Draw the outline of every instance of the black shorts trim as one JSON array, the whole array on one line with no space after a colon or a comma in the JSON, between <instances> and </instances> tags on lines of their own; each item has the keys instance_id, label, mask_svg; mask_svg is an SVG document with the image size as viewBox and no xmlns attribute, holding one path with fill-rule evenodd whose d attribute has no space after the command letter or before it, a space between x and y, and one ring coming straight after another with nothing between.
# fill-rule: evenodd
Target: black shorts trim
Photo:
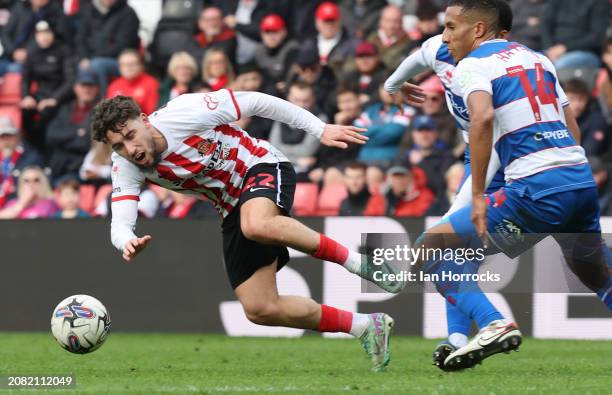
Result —
<instances>
[{"instance_id":1,"label":"black shorts trim","mask_svg":"<svg viewBox=\"0 0 612 395\"><path fill-rule=\"evenodd\" d=\"M253 275L256 271L277 261L277 270L281 269L289 260L289 254L287 248L283 246L266 245L247 239L242 232L240 224L240 211L242 204L251 199L258 197L264 197L273 201L281 210L283 215L290 216L296 184L296 175L292 164L288 162L258 164L248 170L243 182L241 195L238 204L224 220L222 225L223 247L224 258L226 269L230 283L233 290Z\"/></svg>"}]
</instances>

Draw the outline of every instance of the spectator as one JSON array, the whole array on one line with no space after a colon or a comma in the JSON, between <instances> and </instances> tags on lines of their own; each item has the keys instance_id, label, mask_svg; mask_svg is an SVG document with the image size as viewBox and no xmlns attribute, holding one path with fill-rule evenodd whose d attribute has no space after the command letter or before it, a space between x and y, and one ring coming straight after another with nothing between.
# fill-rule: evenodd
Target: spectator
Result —
<instances>
[{"instance_id":1,"label":"spectator","mask_svg":"<svg viewBox=\"0 0 612 395\"><path fill-rule=\"evenodd\" d=\"M24 168L31 166L43 166L43 160L36 150L22 140L18 129L11 118L4 116L0 116L0 208L2 208L9 199L13 198L16 191L17 178Z\"/></svg>"},{"instance_id":2,"label":"spectator","mask_svg":"<svg viewBox=\"0 0 612 395\"><path fill-rule=\"evenodd\" d=\"M99 97L99 86L96 75L90 70L80 70L73 87L75 98L69 102L61 106L57 114L49 124L46 137L46 145L49 149L49 164L54 184L64 178L78 178L79 170L85 156L88 152L91 144L90 121L90 114Z\"/></svg>"},{"instance_id":3,"label":"spectator","mask_svg":"<svg viewBox=\"0 0 612 395\"><path fill-rule=\"evenodd\" d=\"M233 84L233 89L243 91L259 91L264 90L262 86L264 79L261 71L254 62L242 65L238 67L238 74ZM250 117L242 116L236 123L242 128L249 131L249 135L256 138L263 139L268 139L272 125L272 121L266 118L255 116Z\"/></svg>"},{"instance_id":4,"label":"spectator","mask_svg":"<svg viewBox=\"0 0 612 395\"><path fill-rule=\"evenodd\" d=\"M396 69L404 58L408 54L409 48L411 44L411 40L402 28L402 10L396 6L388 6L383 9L379 22L378 30L370 35L367 39L377 47L384 63L389 69Z\"/></svg>"},{"instance_id":5,"label":"spectator","mask_svg":"<svg viewBox=\"0 0 612 395\"><path fill-rule=\"evenodd\" d=\"M379 85L378 94L381 99L367 106L361 116L355 120L354 125L368 130L363 134L369 138L368 143L362 146L359 152L358 160L368 165L368 185L374 185L384 181L384 174L381 169L389 166L391 162L397 155L400 142L415 113L413 108L406 106L401 109L395 104L390 94L384 90L384 80Z\"/></svg>"},{"instance_id":6,"label":"spectator","mask_svg":"<svg viewBox=\"0 0 612 395\"><path fill-rule=\"evenodd\" d=\"M213 91L216 91L230 86L234 79L234 72L230 61L226 54L221 49L214 48L207 51L202 62L202 80L210 85Z\"/></svg>"},{"instance_id":7,"label":"spectator","mask_svg":"<svg viewBox=\"0 0 612 395\"><path fill-rule=\"evenodd\" d=\"M278 122L274 122L272 125L269 139L271 144L281 150L293 164L298 175L298 179L308 179L305 175L316 162L315 154L320 144L316 137L306 134L301 130L292 128L284 123ZM323 121L327 123L327 118L316 106L314 88L310 85L303 82L297 82L290 86L287 98L288 101L313 113Z\"/></svg>"},{"instance_id":8,"label":"spectator","mask_svg":"<svg viewBox=\"0 0 612 395\"><path fill-rule=\"evenodd\" d=\"M139 49L140 41L138 34L140 23L135 11L128 5L127 0L93 0L88 7L83 7L77 35L78 51L80 60L79 68L91 68L97 75L100 84L102 97L106 94L108 83L108 77L119 75L118 57L125 49Z\"/></svg>"},{"instance_id":9,"label":"spectator","mask_svg":"<svg viewBox=\"0 0 612 395\"><path fill-rule=\"evenodd\" d=\"M195 59L202 59L207 50L214 47L223 50L229 58L232 63L235 63L237 43L236 34L234 30L228 26L224 24L222 11L219 7L211 6L203 9L198 19L197 25L199 31L194 37L191 53Z\"/></svg>"},{"instance_id":10,"label":"spectator","mask_svg":"<svg viewBox=\"0 0 612 395\"><path fill-rule=\"evenodd\" d=\"M377 96L379 84L385 81L386 70L379 57L377 48L371 42L363 41L356 46L355 55L355 60L356 70L345 75L343 85L356 84L360 94L360 101L363 105L367 104Z\"/></svg>"},{"instance_id":11,"label":"spectator","mask_svg":"<svg viewBox=\"0 0 612 395\"><path fill-rule=\"evenodd\" d=\"M606 132L607 126L598 103L592 99L588 88L585 82L579 79L572 79L563 84L564 89L570 103L570 107L577 121L582 133L581 144L584 148L587 156L600 156L606 152L608 147L609 139Z\"/></svg>"},{"instance_id":12,"label":"spectator","mask_svg":"<svg viewBox=\"0 0 612 395\"><path fill-rule=\"evenodd\" d=\"M608 216L612 215L612 186L610 185L612 181L609 177L609 171L599 158L593 157L589 157L588 160L591 166L593 176L599 192L599 201L600 211L602 216Z\"/></svg>"},{"instance_id":13,"label":"spectator","mask_svg":"<svg viewBox=\"0 0 612 395\"><path fill-rule=\"evenodd\" d=\"M62 104L71 96L71 89L74 78L74 61L68 48L56 40L50 25L47 21L41 20L36 25L35 41L29 49L29 55L25 62L23 69L21 92L23 98L20 103L23 113L24 127L29 133L28 139L40 149L44 148L45 125L52 117L57 109L57 106Z\"/></svg>"},{"instance_id":14,"label":"spectator","mask_svg":"<svg viewBox=\"0 0 612 395\"><path fill-rule=\"evenodd\" d=\"M111 167L112 163L111 158L111 150L110 145L99 142L92 142L91 148L85 157L79 172L80 179L85 182L97 185L101 185L109 183L111 180Z\"/></svg>"},{"instance_id":15,"label":"spectator","mask_svg":"<svg viewBox=\"0 0 612 395\"><path fill-rule=\"evenodd\" d=\"M376 30L376 26L383 8L386 4L386 0L339 0L341 11L343 24L348 30L351 35L363 39L369 36L372 32Z\"/></svg>"},{"instance_id":16,"label":"spectator","mask_svg":"<svg viewBox=\"0 0 612 395\"><path fill-rule=\"evenodd\" d=\"M602 56L603 68L600 72L597 85L598 95L601 107L604 112L608 125L612 125L612 39L608 39L604 45Z\"/></svg>"},{"instance_id":17,"label":"spectator","mask_svg":"<svg viewBox=\"0 0 612 395\"><path fill-rule=\"evenodd\" d=\"M329 116L334 113L336 107L334 93L337 84L335 76L333 72L327 65L323 66L319 63L318 53L316 47L307 43L301 48L297 55L295 64L290 72L288 76L287 87L298 80L312 85L317 88L315 90L317 106Z\"/></svg>"},{"instance_id":18,"label":"spectator","mask_svg":"<svg viewBox=\"0 0 612 395\"><path fill-rule=\"evenodd\" d=\"M337 5L331 2L325 2L319 5L315 13L315 24L318 34L316 40L316 47L318 51L320 65L327 65L333 70L338 78L344 70L345 62L353 56L357 43L357 39L351 36L346 29L343 28L341 22L341 13Z\"/></svg>"},{"instance_id":19,"label":"spectator","mask_svg":"<svg viewBox=\"0 0 612 395\"><path fill-rule=\"evenodd\" d=\"M259 30L260 23L264 16L269 14L275 11L276 1L250 0L213 0L212 2L223 10L225 24L236 31L238 45L236 55L236 61L238 65L252 62L255 54L256 45L260 41Z\"/></svg>"},{"instance_id":20,"label":"spectator","mask_svg":"<svg viewBox=\"0 0 612 395\"><path fill-rule=\"evenodd\" d=\"M54 213L53 218L62 219L89 218L91 216L79 207L80 196L79 191L80 186L78 181L74 179L67 179L59 184L57 188L57 202L60 210Z\"/></svg>"},{"instance_id":21,"label":"spectator","mask_svg":"<svg viewBox=\"0 0 612 395\"><path fill-rule=\"evenodd\" d=\"M205 201L196 199L195 197L168 190L160 193L165 197L160 202L159 207L155 216L160 217L176 219L185 218L203 218L215 216L218 214L217 213L212 205Z\"/></svg>"},{"instance_id":22,"label":"spectator","mask_svg":"<svg viewBox=\"0 0 612 395\"><path fill-rule=\"evenodd\" d=\"M416 13L417 21L415 29L408 32L408 35L412 41L410 47L412 49L419 47L428 39L441 33L442 29L439 22L438 15L439 12L436 6L427 1L419 4Z\"/></svg>"},{"instance_id":23,"label":"spectator","mask_svg":"<svg viewBox=\"0 0 612 395\"><path fill-rule=\"evenodd\" d=\"M153 77L145 72L141 57L138 51L131 49L126 49L119 55L119 63L120 77L115 80L109 85L106 97L111 98L120 95L131 96L138 104L144 113L149 114L154 111L159 100L159 82Z\"/></svg>"},{"instance_id":24,"label":"spectator","mask_svg":"<svg viewBox=\"0 0 612 395\"><path fill-rule=\"evenodd\" d=\"M279 0L276 5L276 10L273 11L284 17L287 24L289 36L301 43L315 38L317 33L315 25L315 13L316 9L323 0L303 0L299 1L291 0Z\"/></svg>"},{"instance_id":25,"label":"spectator","mask_svg":"<svg viewBox=\"0 0 612 395\"><path fill-rule=\"evenodd\" d=\"M587 67L598 68L600 64L598 56L601 49L601 44L605 38L608 22L610 5L608 0L585 0L581 1L569 0L556 0L547 2L543 12L542 23L542 43L547 55L554 64L557 69L580 67Z\"/></svg>"},{"instance_id":26,"label":"spectator","mask_svg":"<svg viewBox=\"0 0 612 395\"><path fill-rule=\"evenodd\" d=\"M357 157L360 147L359 145L350 145L347 149L341 150L323 145L320 145L316 155L317 160L313 169L309 174L309 179L313 182L322 183L325 185L334 184L343 182L343 177L340 169L348 163L355 161ZM334 123L344 125L353 125L354 122L361 113L361 106L359 100L359 93L354 89L349 87L341 86L336 93L337 105L339 110L334 117Z\"/></svg>"},{"instance_id":27,"label":"spectator","mask_svg":"<svg viewBox=\"0 0 612 395\"><path fill-rule=\"evenodd\" d=\"M348 194L347 198L342 201L339 213L340 216L362 216L372 195L369 191L366 182L366 165L359 162L354 162L347 165L344 170L344 180Z\"/></svg>"},{"instance_id":28,"label":"spectator","mask_svg":"<svg viewBox=\"0 0 612 395\"><path fill-rule=\"evenodd\" d=\"M27 1L19 1L11 8L9 20L2 30L1 42L3 50L3 57L0 66L0 76L7 71L21 71L21 67L25 62L29 53L29 47L34 43L35 27L39 21L45 20L51 25L61 40L68 41L67 23L63 13L61 5L57 2L52 0L31 0Z\"/></svg>"},{"instance_id":29,"label":"spectator","mask_svg":"<svg viewBox=\"0 0 612 395\"><path fill-rule=\"evenodd\" d=\"M550 2L552 0L512 0L510 4L513 14L512 30L510 34L510 40L519 42L536 51L542 51L542 17L547 1Z\"/></svg>"},{"instance_id":30,"label":"spectator","mask_svg":"<svg viewBox=\"0 0 612 395\"><path fill-rule=\"evenodd\" d=\"M58 210L57 206L53 199L53 193L50 186L49 181L40 167L34 166L30 166L23 169L19 177L17 187L17 197L8 201L2 210L0 210L0 219L14 219L49 218Z\"/></svg>"},{"instance_id":31,"label":"spectator","mask_svg":"<svg viewBox=\"0 0 612 395\"><path fill-rule=\"evenodd\" d=\"M425 100L421 108L422 114L432 117L440 134L440 138L444 144L449 147L457 147L457 142L460 138L457 128L455 120L448 110L445 100L445 93L444 88L438 77L434 75L429 78L420 84L425 94ZM453 149L453 153L460 156L463 155L462 139L459 144L459 149Z\"/></svg>"},{"instance_id":32,"label":"spectator","mask_svg":"<svg viewBox=\"0 0 612 395\"><path fill-rule=\"evenodd\" d=\"M198 68L195 60L188 52L182 51L173 54L168 64L167 76L161 84L160 87L159 100L157 104L157 108L161 107L171 100L184 93L190 93L194 91L196 81L198 73Z\"/></svg>"},{"instance_id":33,"label":"spectator","mask_svg":"<svg viewBox=\"0 0 612 395\"><path fill-rule=\"evenodd\" d=\"M430 215L443 215L448 211L455 200L463 180L464 174L464 164L460 162L456 162L448 168L444 175L444 178L446 182L446 187L444 193L441 195L437 195L438 199L437 203L431 207L428 213Z\"/></svg>"},{"instance_id":34,"label":"spectator","mask_svg":"<svg viewBox=\"0 0 612 395\"><path fill-rule=\"evenodd\" d=\"M377 192L373 195L364 211L364 215L371 216L381 216L383 215L401 217L420 217L426 214L434 200L435 196L426 186L427 183L425 173L417 167L411 166L407 163L399 161L387 170L387 185L384 185L381 191Z\"/></svg>"},{"instance_id":35,"label":"spectator","mask_svg":"<svg viewBox=\"0 0 612 395\"><path fill-rule=\"evenodd\" d=\"M266 91L272 94L277 95L285 91L284 83L287 77L291 64L299 51L299 44L295 41L289 38L284 20L277 14L270 14L263 18L260 27L262 43L258 45L255 54L255 62L264 73L266 83L270 85Z\"/></svg>"},{"instance_id":36,"label":"spectator","mask_svg":"<svg viewBox=\"0 0 612 395\"><path fill-rule=\"evenodd\" d=\"M401 151L399 157L424 170L427 176L428 183L428 187L437 196L443 196L445 187L445 180L440 177L454 162L454 158L452 154L440 140L438 130L434 120L430 116L424 115L413 118L412 139L413 143L410 148Z\"/></svg>"}]
</instances>

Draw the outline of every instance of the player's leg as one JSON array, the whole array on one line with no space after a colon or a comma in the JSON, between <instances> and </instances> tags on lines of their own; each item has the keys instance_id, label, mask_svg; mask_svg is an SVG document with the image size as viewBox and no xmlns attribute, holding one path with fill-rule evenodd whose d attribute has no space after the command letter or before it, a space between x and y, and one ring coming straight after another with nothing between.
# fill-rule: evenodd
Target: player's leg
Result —
<instances>
[{"instance_id":1,"label":"player's leg","mask_svg":"<svg viewBox=\"0 0 612 395\"><path fill-rule=\"evenodd\" d=\"M554 237L561 247L566 262L574 274L580 279L583 284L596 293L609 310L612 310L612 253L601 236L598 194L596 187L564 193L561 198L573 199L569 202L560 202L560 207L574 207L575 211L572 219L566 226L563 234L555 234Z\"/></svg>"},{"instance_id":2,"label":"player's leg","mask_svg":"<svg viewBox=\"0 0 612 395\"><path fill-rule=\"evenodd\" d=\"M449 301L453 303L467 315L473 318L482 329L467 345L454 351L446 358L443 368L447 370L455 370L473 366L487 357L500 352L518 348L521 341L521 335L514 323L506 322L501 314L480 291L475 284L444 281L436 281L435 284L440 293ZM422 240L421 248L458 248L468 246L477 247L481 245L471 222L471 207L466 207L451 215L448 222L439 224L426 232ZM451 261L440 260L436 262L427 262L421 269L430 274L438 274L441 279L443 274L451 272L455 274L466 273L466 268L462 267ZM494 233L494 226L506 218L511 218L509 207L498 203L492 198L489 209L488 217L490 232ZM468 273L473 270L468 268ZM493 253L498 251L489 251Z\"/></svg>"},{"instance_id":3,"label":"player's leg","mask_svg":"<svg viewBox=\"0 0 612 395\"><path fill-rule=\"evenodd\" d=\"M265 173L267 182L257 184L257 175L254 180L256 188L244 188L243 193L244 202L240 207L240 224L243 234L249 239L259 243L290 247L323 260L337 263L343 266L347 270L373 282L373 266L367 264L367 257L355 251L351 250L332 239L311 229L297 220L285 215L289 211L292 202L295 183L295 175L291 181L293 169L289 170L281 163L278 170ZM399 292L402 282L387 282L374 282L385 290L392 292ZM375 269L390 272L395 269L390 265L383 264ZM284 184L290 186L293 181L293 188L285 188Z\"/></svg>"},{"instance_id":4,"label":"player's leg","mask_svg":"<svg viewBox=\"0 0 612 395\"><path fill-rule=\"evenodd\" d=\"M383 370L390 360L389 345L389 337L393 324L393 319L384 313L364 314L349 312L325 305L321 305L309 298L299 296L283 295L278 294L276 282L277 260L271 264L260 268L247 279L235 288L235 292L244 309L245 313L249 320L257 324L272 326L282 326L314 330L322 332L342 332L350 334L360 339L366 351L372 360L374 369L378 371Z\"/></svg>"}]
</instances>

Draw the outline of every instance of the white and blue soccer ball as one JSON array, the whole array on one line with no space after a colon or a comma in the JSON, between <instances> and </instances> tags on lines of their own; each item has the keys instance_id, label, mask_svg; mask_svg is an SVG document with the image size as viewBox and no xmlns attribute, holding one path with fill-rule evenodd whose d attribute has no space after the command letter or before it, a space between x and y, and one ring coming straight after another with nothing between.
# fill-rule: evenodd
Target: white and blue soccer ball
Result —
<instances>
[{"instance_id":1,"label":"white and blue soccer ball","mask_svg":"<svg viewBox=\"0 0 612 395\"><path fill-rule=\"evenodd\" d=\"M72 353L83 354L92 352L99 348L104 342L109 334L111 323L109 313L103 304L95 298L87 295L73 295L60 302L54 310L51 319L51 328L53 335L57 341L63 348Z\"/></svg>"}]
</instances>

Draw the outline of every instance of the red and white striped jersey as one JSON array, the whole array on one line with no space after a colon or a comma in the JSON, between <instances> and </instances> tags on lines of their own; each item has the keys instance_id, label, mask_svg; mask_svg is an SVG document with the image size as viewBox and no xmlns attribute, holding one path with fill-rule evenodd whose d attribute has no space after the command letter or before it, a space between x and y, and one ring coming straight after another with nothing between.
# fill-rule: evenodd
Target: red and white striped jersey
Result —
<instances>
[{"instance_id":1,"label":"red and white striped jersey","mask_svg":"<svg viewBox=\"0 0 612 395\"><path fill-rule=\"evenodd\" d=\"M112 200L113 217L111 233L118 229L123 229L112 236L114 245L120 249L133 235L131 228L135 225L135 213L126 214L123 210L136 211L137 202L141 187L146 180L171 190L196 196L211 201L223 217L227 216L238 203L244 178L248 170L256 164L289 161L282 153L266 141L256 139L233 123L242 117L257 115L286 123L295 128L302 129L320 138L324 125L316 116L286 101L256 92L233 92L229 90L222 90L210 93L181 95L149 116L150 123L165 137L168 147L160 156L160 162L153 168L144 170L113 152L112 180L113 186Z\"/></svg>"}]
</instances>

